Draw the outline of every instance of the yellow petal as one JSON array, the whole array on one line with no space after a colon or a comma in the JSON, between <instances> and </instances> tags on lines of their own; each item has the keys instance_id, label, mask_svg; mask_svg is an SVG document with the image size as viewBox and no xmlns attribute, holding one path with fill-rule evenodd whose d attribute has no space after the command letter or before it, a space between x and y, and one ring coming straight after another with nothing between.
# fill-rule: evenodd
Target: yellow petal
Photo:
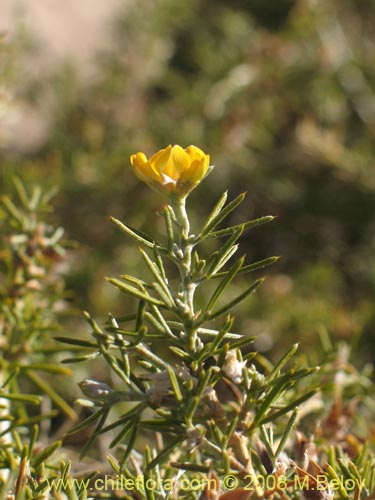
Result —
<instances>
[{"instance_id":1,"label":"yellow petal","mask_svg":"<svg viewBox=\"0 0 375 500\"><path fill-rule=\"evenodd\" d=\"M191 163L191 159L190 155L180 146L176 145L172 147L172 155L174 166L176 170L180 174L184 172L184 171L188 169Z\"/></svg>"},{"instance_id":2,"label":"yellow petal","mask_svg":"<svg viewBox=\"0 0 375 500\"><path fill-rule=\"evenodd\" d=\"M147 158L145 154L141 152L139 152L130 156L130 162L133 167L136 165L147 162Z\"/></svg>"},{"instance_id":3,"label":"yellow petal","mask_svg":"<svg viewBox=\"0 0 375 500\"><path fill-rule=\"evenodd\" d=\"M199 159L205 156L206 156L204 152L196 146L191 145L186 148L186 152L189 154L192 159Z\"/></svg>"},{"instance_id":4,"label":"yellow petal","mask_svg":"<svg viewBox=\"0 0 375 500\"><path fill-rule=\"evenodd\" d=\"M205 163L205 159L201 160L194 160L191 164L189 168L184 172L182 174L180 178L180 184L186 184L193 185L199 182L204 176L206 172Z\"/></svg>"},{"instance_id":5,"label":"yellow petal","mask_svg":"<svg viewBox=\"0 0 375 500\"><path fill-rule=\"evenodd\" d=\"M152 166L159 172L163 172L167 166L168 162L170 159L172 148L171 144L170 146L169 144L166 148L162 149L153 155L151 156L149 161Z\"/></svg>"},{"instance_id":6,"label":"yellow petal","mask_svg":"<svg viewBox=\"0 0 375 500\"><path fill-rule=\"evenodd\" d=\"M154 169L147 159L146 155L143 153L138 153L131 156L130 160L133 170L135 174L141 181L146 182L155 181L161 183L163 182L162 176Z\"/></svg>"}]
</instances>

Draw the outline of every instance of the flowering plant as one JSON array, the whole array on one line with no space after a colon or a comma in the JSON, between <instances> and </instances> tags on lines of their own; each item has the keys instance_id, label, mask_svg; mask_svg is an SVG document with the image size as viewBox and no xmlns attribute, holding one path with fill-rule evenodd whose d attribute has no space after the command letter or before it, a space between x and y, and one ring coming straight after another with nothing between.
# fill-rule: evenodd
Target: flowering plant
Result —
<instances>
[{"instance_id":1,"label":"flowering plant","mask_svg":"<svg viewBox=\"0 0 375 500\"><path fill-rule=\"evenodd\" d=\"M138 302L134 313L116 317L110 314L108 322L101 327L87 312L86 317L92 329L93 341L59 338L84 349L77 361L102 356L121 381L120 387L113 387L104 382L88 379L79 384L85 398L80 403L94 407L94 413L75 428L76 432L96 423L96 428L82 450L82 457L104 433L115 432L109 446L115 454L109 460L117 476L124 477L132 484L127 491L129 498L146 499L242 500L271 498L300 499L295 483L307 479L306 499L329 500L333 495L328 483L315 495L314 490L319 474L326 474L308 454L306 465L297 466L284 452L298 417L298 408L317 395L316 367L295 364L288 367L299 345L294 344L274 366L253 349L253 337L233 331L234 323L233 309L256 290L265 278L258 277L239 293L226 299L226 293L236 276L255 272L277 261L279 257L270 257L246 265L244 255L231 262L238 249L238 242L244 231L273 220L273 215L222 228L218 227L244 200L246 194L241 194L227 204L227 192L222 195L201 227L192 232L186 206L188 195L210 171L209 156L196 147L169 146L148 158L143 152L131 156L131 164L136 175L168 200L161 215L165 225L165 239L158 240L135 229L112 217L112 222L127 236L136 242L150 276L149 281L127 274L108 279L119 291L133 297ZM210 255L203 255L206 240L223 241ZM110 414L117 409L117 414L108 422ZM337 459L332 454L331 464ZM205 290L198 296L198 289Z\"/></svg>"},{"instance_id":2,"label":"flowering plant","mask_svg":"<svg viewBox=\"0 0 375 500\"><path fill-rule=\"evenodd\" d=\"M244 255L227 265L238 249L238 241L244 231L273 220L273 216L264 217L221 229L217 227L245 200L243 193L227 204L227 192L222 195L202 226L192 234L186 204L188 195L210 171L209 156L195 146L184 148L176 145L160 150L148 159L144 153L131 155L131 164L136 175L167 198L168 202L164 207L165 241L158 241L112 217L112 222L139 245L139 250L152 279L148 281L126 274L107 280L122 292L135 298L139 304L133 314L117 317L110 315L108 323L102 327L86 312L86 316L91 326L94 342L78 342L86 352L79 360L103 356L111 368L120 378L124 387L116 389L95 380L85 380L80 385L83 395L98 410L75 429L79 430L97 420L97 427L81 453L86 453L97 437L110 430L119 429L109 447L114 448L125 440L125 449L111 462L116 471L134 478L137 471L154 478L161 474L160 467L169 469L167 476L177 479L182 475L202 476L214 468L221 477L234 471L239 478L256 477L250 452L250 444L269 421L288 416L290 430L296 417L295 408L313 395L315 390L306 390L297 397L291 388L316 370L309 368L293 369L283 373L281 369L296 351L297 345L291 348L280 363L266 376L259 372L254 362L256 354L252 348L253 338L232 331L234 320L232 312L236 305L253 293L264 280L258 277L236 296L226 300L224 294L237 275L255 272L277 261L279 257L271 257L246 265ZM203 243L207 240L219 241L224 239L224 243L208 256L201 256ZM146 449L140 462L134 452L144 435L148 435ZM113 406L121 406L127 407L113 422L105 424ZM162 487L157 491L144 491L145 498L167 498ZM198 299L196 291L207 286L206 300ZM202 495L220 496L220 486L213 491L200 491ZM282 449L281 444L269 459L275 464ZM177 498L190 498L188 494L175 486ZM257 493L262 493L262 485L256 484ZM170 264L177 269L177 274L172 273ZM278 398L278 407L272 406Z\"/></svg>"},{"instance_id":3,"label":"flowering plant","mask_svg":"<svg viewBox=\"0 0 375 500\"><path fill-rule=\"evenodd\" d=\"M242 232L274 219L270 216L222 228L218 227L245 198L241 194L227 204L227 193L223 194L201 226L191 231L186 203L188 195L207 173L208 155L199 152L201 164L186 162L185 178L182 183L181 148L174 146L158 152L143 170L142 179L155 188L154 169L174 180L156 188L168 200L161 215L165 224L165 238L156 239L112 217L112 222L137 244L150 279L125 274L107 280L119 290L135 300L135 310L129 314L112 315L101 325L86 313L92 331L90 340L73 337L48 338L72 345L71 357L62 361L72 363L101 358L108 364L109 376L106 382L87 378L78 384L84 397L78 401L90 414L68 433L84 432L86 441L82 447L81 458L92 451L96 457L109 448L110 474L91 472L82 480L77 478L76 464L65 459L68 449L60 450L58 466L55 457L62 441L44 444L47 422L56 413L27 413L25 405L41 403L39 394L22 394L23 383L29 380L73 421L78 416L38 373L65 375L72 373L61 363L46 359L67 349L63 345L47 347L47 333L56 321L55 282L42 279L64 253L60 241L62 229L54 230L39 219L48 201L37 189L30 198L20 182L17 187L24 207L19 209L6 197L0 221L7 235L0 262L7 272L0 275L5 284L2 289L3 302L0 306L0 326L3 336L0 364L0 499L46 498L49 491L53 497L86 500L92 491L96 498L216 500L325 500L354 498L358 500L374 500L374 460L370 446L365 444L354 417L354 407L361 399L361 414L367 434L373 406L371 375L366 366L360 374L349 364L349 351L345 346L335 349L324 335L325 361L321 371L294 356L299 346L293 344L275 365L254 350L253 338L235 331L233 308L256 290L264 278L257 278L241 292L233 293L230 286L238 275L249 275L277 261L276 256L246 265L243 255L232 263ZM315 437L307 437L303 430L310 428L317 410L322 424L314 428ZM205 251L207 240L224 242L208 255ZM345 400L345 394L356 394L356 402ZM184 152L199 149L191 146Z\"/></svg>"}]
</instances>

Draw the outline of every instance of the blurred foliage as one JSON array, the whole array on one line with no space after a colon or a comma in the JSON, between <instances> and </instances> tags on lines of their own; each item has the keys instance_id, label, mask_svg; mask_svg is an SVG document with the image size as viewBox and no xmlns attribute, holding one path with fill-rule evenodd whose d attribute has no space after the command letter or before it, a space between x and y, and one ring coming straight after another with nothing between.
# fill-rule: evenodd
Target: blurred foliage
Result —
<instances>
[{"instance_id":1,"label":"blurred foliage","mask_svg":"<svg viewBox=\"0 0 375 500\"><path fill-rule=\"evenodd\" d=\"M126 298L119 299L101 278L123 271L123 263L137 272L140 262L134 249L124 248L122 239L105 219L109 214L145 230L157 231L163 221L149 215L163 207L130 173L128 155L140 150L150 153L169 143L195 144L210 153L216 168L209 181L192 195L189 205L194 225L212 205L215 197L228 187L232 197L247 189L250 200L231 223L265 214L278 215L278 223L268 232L257 231L241 239L241 245L252 261L274 253L283 256L254 302L239 310L236 329L258 336L258 350L280 352L290 343L303 338L305 346L314 344L317 330L323 325L336 337L360 343L363 359L370 359L374 340L371 297L370 242L372 233L374 176L371 171L375 115L372 70L374 10L371 0L283 0L264 2L257 0L183 0L127 1L111 23L112 46L96 54L89 78L82 78L82 69L68 61L40 72L32 67L45 48L37 44L23 27L1 52L5 68L3 85L9 117L0 134L1 160L0 189L7 188L15 168L24 179L58 185L57 217L71 238L80 242L81 250L74 255L67 286L75 292L74 305L102 315L110 308L114 313L127 308ZM19 137L12 137L10 124L15 113L25 113Z\"/></svg>"}]
</instances>

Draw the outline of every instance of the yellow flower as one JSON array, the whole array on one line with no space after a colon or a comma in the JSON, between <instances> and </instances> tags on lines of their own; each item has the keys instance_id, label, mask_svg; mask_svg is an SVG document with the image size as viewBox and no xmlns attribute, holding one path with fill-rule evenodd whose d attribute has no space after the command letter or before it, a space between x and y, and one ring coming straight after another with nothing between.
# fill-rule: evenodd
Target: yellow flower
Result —
<instances>
[{"instance_id":1,"label":"yellow flower","mask_svg":"<svg viewBox=\"0 0 375 500\"><path fill-rule=\"evenodd\" d=\"M203 179L208 172L210 157L197 147L191 145L184 149L180 145L169 146L164 149L160 150L148 159L144 153L140 152L131 156L130 161L134 172L137 177L159 191L168 194L186 195Z\"/></svg>"}]
</instances>

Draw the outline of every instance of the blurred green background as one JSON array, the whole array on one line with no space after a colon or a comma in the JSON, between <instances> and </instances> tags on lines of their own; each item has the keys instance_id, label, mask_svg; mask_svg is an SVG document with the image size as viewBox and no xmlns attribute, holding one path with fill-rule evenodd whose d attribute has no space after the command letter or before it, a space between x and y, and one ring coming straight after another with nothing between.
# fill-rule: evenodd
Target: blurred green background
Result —
<instances>
[{"instance_id":1,"label":"blurred green background","mask_svg":"<svg viewBox=\"0 0 375 500\"><path fill-rule=\"evenodd\" d=\"M267 272L268 278L260 291L237 309L236 331L258 336L256 348L273 355L299 340L307 349L317 344L318 332L325 328L334 339L352 340L359 345L359 362L373 359L375 348L373 290L374 263L370 245L374 229L374 139L375 109L373 64L375 51L373 33L375 16L373 0L112 0L104 16L102 1L78 2L81 11L75 12L74 2L59 4L5 0L0 28L4 33L0 41L0 153L0 191L11 191L11 177L16 171L28 183L59 186L54 221L66 228L67 236L80 245L69 253L66 269L69 306L78 312L65 327L86 331L78 311L86 309L100 319L108 313L129 314L132 305L103 279L105 275L140 273L140 259L134 246L108 222L109 214L156 236L164 226L156 214L164 202L131 174L128 155L141 150L149 155L168 144L196 145L211 155L215 171L190 197L190 214L196 228L226 188L231 198L245 190L249 192L246 201L228 222L235 223L263 215L278 215L277 221L244 234L239 251L247 253L248 262L279 254L283 258ZM244 276L232 294L246 286Z\"/></svg>"}]
</instances>

